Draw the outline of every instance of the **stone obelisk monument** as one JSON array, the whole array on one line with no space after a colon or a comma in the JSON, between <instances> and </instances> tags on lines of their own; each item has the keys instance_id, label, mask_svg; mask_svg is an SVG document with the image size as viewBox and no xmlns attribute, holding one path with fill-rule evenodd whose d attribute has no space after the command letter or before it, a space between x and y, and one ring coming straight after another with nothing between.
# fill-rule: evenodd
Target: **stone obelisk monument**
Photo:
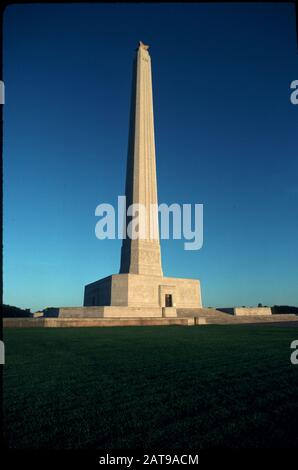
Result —
<instances>
[{"instance_id":1,"label":"stone obelisk monument","mask_svg":"<svg viewBox=\"0 0 298 470\"><path fill-rule=\"evenodd\" d=\"M151 60L148 50L149 46L144 45L140 40L133 67L133 73L128 151L125 195L128 208L132 204L141 204L145 210L144 217L144 231L139 239L132 240L128 238L124 239L122 247L120 273L127 273L162 276L161 258L158 231L158 212L153 210L158 205L157 192L154 130L151 64ZM131 218L127 217L126 227L129 223Z\"/></svg>"},{"instance_id":2,"label":"stone obelisk monument","mask_svg":"<svg viewBox=\"0 0 298 470\"><path fill-rule=\"evenodd\" d=\"M140 41L136 54L133 66L133 73L130 118L130 123L125 192L127 209L131 204L140 205L144 208L143 218L140 219L142 229L138 237L131 239L129 236L123 240L121 255L120 272L85 286L84 306L98 306L97 312L98 316L115 318L176 316L176 308L198 308L202 306L201 301L200 284L198 280L167 277L163 277L159 237L158 232L157 189L152 88L151 61L147 46ZM126 227L128 234L132 219L136 214L129 213L126 217Z\"/></svg>"},{"instance_id":3,"label":"stone obelisk monument","mask_svg":"<svg viewBox=\"0 0 298 470\"><path fill-rule=\"evenodd\" d=\"M84 307L66 307L46 309L45 316L57 316L67 318L85 318L89 327L91 318L106 318L99 325L132 324L185 324L185 318L203 312L201 299L200 282L194 279L163 277L158 227L157 190L152 89L151 61L147 46L139 41L133 67L133 73L130 118L130 123L125 192L127 209L125 223L127 237L123 240L121 254L120 273L108 276L85 286ZM236 309L234 315L270 315L269 309ZM133 231L129 231L137 215L138 236L131 237ZM128 210L131 206L136 207L137 214ZM187 324L195 324L195 320L191 318ZM213 309L213 316L217 311Z\"/></svg>"}]
</instances>

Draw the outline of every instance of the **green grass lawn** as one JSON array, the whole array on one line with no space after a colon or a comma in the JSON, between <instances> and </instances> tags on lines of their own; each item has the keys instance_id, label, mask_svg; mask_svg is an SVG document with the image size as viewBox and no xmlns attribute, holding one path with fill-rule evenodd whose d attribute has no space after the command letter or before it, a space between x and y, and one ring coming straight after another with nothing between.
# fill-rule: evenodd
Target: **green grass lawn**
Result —
<instances>
[{"instance_id":1,"label":"green grass lawn","mask_svg":"<svg viewBox=\"0 0 298 470\"><path fill-rule=\"evenodd\" d=\"M246 447L298 447L298 367L290 363L290 343L298 337L298 329L269 326L211 326L201 327L146 327L9 329L5 330L6 362L4 369L4 410L6 438L9 448L46 448L153 449L182 449L196 450L215 447L241 448Z\"/></svg>"}]
</instances>

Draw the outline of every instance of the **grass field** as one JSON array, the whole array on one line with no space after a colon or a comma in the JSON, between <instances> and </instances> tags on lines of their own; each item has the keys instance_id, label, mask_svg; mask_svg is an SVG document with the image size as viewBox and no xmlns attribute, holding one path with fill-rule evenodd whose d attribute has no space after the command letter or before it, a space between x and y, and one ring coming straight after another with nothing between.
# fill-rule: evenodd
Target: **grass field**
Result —
<instances>
[{"instance_id":1,"label":"grass field","mask_svg":"<svg viewBox=\"0 0 298 470\"><path fill-rule=\"evenodd\" d=\"M241 448L246 447L298 447L298 367L290 364L290 343L298 337L298 329L269 326L206 326L202 327L160 327L9 329L5 330L6 362L4 370L4 410L6 437L9 448L42 448L157 449L182 449L196 450L215 447Z\"/></svg>"}]
</instances>

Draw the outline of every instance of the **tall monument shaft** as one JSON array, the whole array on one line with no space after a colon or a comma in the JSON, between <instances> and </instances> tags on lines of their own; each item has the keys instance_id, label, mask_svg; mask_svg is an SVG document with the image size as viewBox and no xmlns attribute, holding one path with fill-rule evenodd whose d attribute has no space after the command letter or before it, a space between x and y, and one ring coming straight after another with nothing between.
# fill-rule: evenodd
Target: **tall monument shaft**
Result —
<instances>
[{"instance_id":1,"label":"tall monument shaft","mask_svg":"<svg viewBox=\"0 0 298 470\"><path fill-rule=\"evenodd\" d=\"M151 66L151 61L147 46L140 42L134 62L131 99L130 122L125 193L127 205L136 204L142 205L144 212L133 213L126 217L126 227L132 226L132 216L138 216L140 224L138 237L134 239L126 238L122 242L120 273L143 274L162 276L160 245L158 231L158 214L157 207L158 203L157 192L155 149Z\"/></svg>"}]
</instances>

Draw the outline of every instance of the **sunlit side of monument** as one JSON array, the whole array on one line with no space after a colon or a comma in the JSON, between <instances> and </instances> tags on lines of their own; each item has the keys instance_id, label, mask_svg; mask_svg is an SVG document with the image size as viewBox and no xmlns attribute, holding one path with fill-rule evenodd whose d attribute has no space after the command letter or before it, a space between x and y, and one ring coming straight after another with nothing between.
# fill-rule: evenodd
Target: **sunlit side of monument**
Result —
<instances>
[{"instance_id":1,"label":"sunlit side of monument","mask_svg":"<svg viewBox=\"0 0 298 470\"><path fill-rule=\"evenodd\" d=\"M173 317L177 315L176 308L202 308L200 286L199 280L163 277L159 236L158 235L158 212L151 212L151 207L158 204L156 173L152 86L151 61L147 46L140 42L137 50L133 68L132 93L131 99L130 122L125 191L127 200L127 207L133 204L141 204L145 207L147 223L145 233L141 238L135 239L125 238L122 245L120 272L85 286L84 306L107 306L102 312L104 317L117 316L156 317L160 316ZM152 225L157 235L152 239L149 232ZM127 216L126 227L131 222Z\"/></svg>"}]
</instances>

